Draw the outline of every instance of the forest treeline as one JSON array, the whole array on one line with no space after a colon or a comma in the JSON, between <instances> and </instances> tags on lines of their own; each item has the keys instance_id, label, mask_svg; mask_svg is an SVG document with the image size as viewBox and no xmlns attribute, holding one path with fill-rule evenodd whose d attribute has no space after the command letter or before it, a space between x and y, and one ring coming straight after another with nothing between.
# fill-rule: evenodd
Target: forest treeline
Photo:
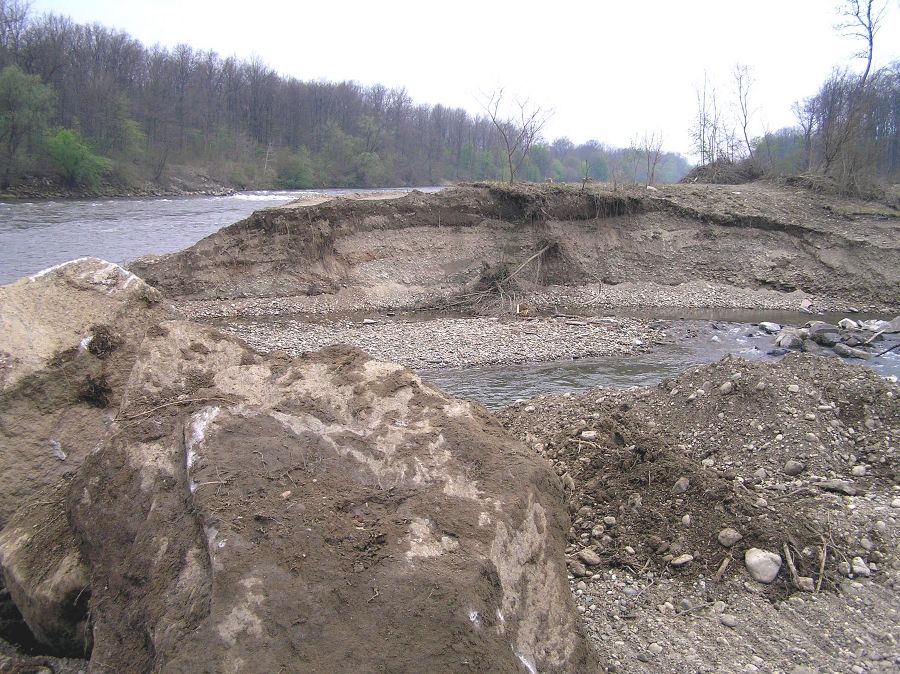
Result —
<instances>
[{"instance_id":1,"label":"forest treeline","mask_svg":"<svg viewBox=\"0 0 900 674\"><path fill-rule=\"evenodd\" d=\"M191 165L234 187L293 187L423 185L454 181L507 178L507 160L498 130L489 117L439 105L416 104L405 90L343 82L304 81L280 75L258 59L242 60L182 45L172 48L148 47L123 32L96 24L84 25L53 13L34 17L20 0L0 0L0 176L6 186L29 175L58 175L71 184L95 184L101 178L125 186L143 181L165 182L167 171L178 165ZM519 171L518 179L647 181L647 148L612 148L595 141L577 145L564 138L535 144ZM654 167L657 182L678 181L690 167L681 155L662 152Z\"/></svg>"}]
</instances>

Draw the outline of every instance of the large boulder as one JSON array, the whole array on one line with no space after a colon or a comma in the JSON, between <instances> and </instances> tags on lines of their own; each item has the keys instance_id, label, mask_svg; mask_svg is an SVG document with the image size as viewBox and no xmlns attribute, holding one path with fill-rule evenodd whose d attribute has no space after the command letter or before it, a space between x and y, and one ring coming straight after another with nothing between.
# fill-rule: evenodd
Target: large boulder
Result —
<instances>
[{"instance_id":1,"label":"large boulder","mask_svg":"<svg viewBox=\"0 0 900 674\"><path fill-rule=\"evenodd\" d=\"M88 570L82 561L76 541L66 519L67 484L63 482L50 492L37 495L15 513L0 534L0 575L12 600L37 643L48 653L82 658L90 651L91 638L88 623L88 605L90 597Z\"/></svg>"},{"instance_id":2,"label":"large boulder","mask_svg":"<svg viewBox=\"0 0 900 674\"><path fill-rule=\"evenodd\" d=\"M106 672L222 672L423 672L593 672L599 669L581 634L568 588L563 551L568 524L560 482L539 457L514 440L479 406L451 399L400 366L372 360L359 351L337 347L294 360L276 355L263 358L237 341L191 323L168 320L149 333L140 346L111 436L83 462L68 488L67 518L89 573L93 640L92 663L103 663Z\"/></svg>"},{"instance_id":3,"label":"large boulder","mask_svg":"<svg viewBox=\"0 0 900 674\"><path fill-rule=\"evenodd\" d=\"M807 324L809 338L813 341L823 346L832 347L841 341L841 335L840 330L837 326L821 321L813 321Z\"/></svg>"},{"instance_id":4,"label":"large boulder","mask_svg":"<svg viewBox=\"0 0 900 674\"><path fill-rule=\"evenodd\" d=\"M117 265L93 258L87 258L67 263L0 288L0 528L33 491L54 485L62 476L73 471L106 434L131 368L135 351L148 327L168 315L157 291Z\"/></svg>"}]
</instances>

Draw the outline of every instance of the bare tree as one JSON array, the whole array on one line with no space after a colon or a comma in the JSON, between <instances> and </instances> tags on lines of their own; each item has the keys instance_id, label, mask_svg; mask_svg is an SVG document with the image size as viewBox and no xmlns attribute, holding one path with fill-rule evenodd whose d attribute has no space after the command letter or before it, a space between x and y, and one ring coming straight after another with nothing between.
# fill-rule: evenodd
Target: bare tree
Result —
<instances>
[{"instance_id":1,"label":"bare tree","mask_svg":"<svg viewBox=\"0 0 900 674\"><path fill-rule=\"evenodd\" d=\"M736 91L739 113L739 119L748 154L751 160L753 160L753 150L749 139L748 128L752 114L750 107L749 100L750 91L753 80L749 67L745 65L736 64L734 72L734 80Z\"/></svg>"},{"instance_id":2,"label":"bare tree","mask_svg":"<svg viewBox=\"0 0 900 674\"><path fill-rule=\"evenodd\" d=\"M857 53L856 57L865 59L866 65L859 83L859 89L864 88L871 70L874 51L874 39L879 29L887 6L886 2L878 2L874 0L844 0L844 4L839 11L844 20L836 26L840 30L846 35L860 39L865 42L865 48Z\"/></svg>"},{"instance_id":3,"label":"bare tree","mask_svg":"<svg viewBox=\"0 0 900 674\"><path fill-rule=\"evenodd\" d=\"M649 186L654 183L656 170L661 154L663 139L662 133L654 131L649 133L645 132L641 143L646 162L646 185Z\"/></svg>"},{"instance_id":4,"label":"bare tree","mask_svg":"<svg viewBox=\"0 0 900 674\"><path fill-rule=\"evenodd\" d=\"M482 106L500 137L506 154L510 185L514 182L519 171L535 142L539 140L541 131L552 113L539 106L532 105L527 99L523 101L515 99L514 103L515 113L508 118L503 111L504 89L500 88L494 92L485 100L481 101Z\"/></svg>"}]
</instances>

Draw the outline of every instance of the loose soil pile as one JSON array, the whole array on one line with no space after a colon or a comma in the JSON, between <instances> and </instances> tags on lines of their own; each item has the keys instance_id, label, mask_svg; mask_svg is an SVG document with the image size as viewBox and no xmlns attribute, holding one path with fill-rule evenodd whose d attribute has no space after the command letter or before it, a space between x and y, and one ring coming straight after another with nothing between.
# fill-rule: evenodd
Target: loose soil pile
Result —
<instances>
[{"instance_id":1,"label":"loose soil pile","mask_svg":"<svg viewBox=\"0 0 900 674\"><path fill-rule=\"evenodd\" d=\"M616 654L622 671L679 671L671 659L692 649L699 671L730 671L720 643L680 641L693 620L713 618L717 638L729 638L738 617L742 633L776 641L795 630L775 623L760 601L776 606L791 596L792 605L819 601L819 595L863 595L872 606L873 618L849 633L846 649L871 641L870 626L884 620L886 648L868 648L871 669L900 663L897 638L898 523L897 461L900 442L900 388L865 369L809 355L791 355L775 366L729 359L688 372L651 389L626 392L599 390L573 397L540 397L504 410L498 416L509 430L545 455L568 486L573 525L569 532L570 570L576 595L591 598L580 608L601 652ZM755 583L745 567L745 553L753 547L780 555L781 571L773 583ZM802 663L784 645L769 652L765 671L787 671ZM854 614L853 599L845 596L839 601L826 600L838 621ZM850 671L850 666L822 653L811 664L833 671ZM672 641L664 649L668 658L659 659L659 620L672 627ZM798 631L807 647L819 640L813 627ZM762 646L755 641L746 654L748 664ZM613 605L596 600L606 592L616 597ZM867 579L873 590L847 578ZM886 604L878 588L889 588Z\"/></svg>"}]
</instances>

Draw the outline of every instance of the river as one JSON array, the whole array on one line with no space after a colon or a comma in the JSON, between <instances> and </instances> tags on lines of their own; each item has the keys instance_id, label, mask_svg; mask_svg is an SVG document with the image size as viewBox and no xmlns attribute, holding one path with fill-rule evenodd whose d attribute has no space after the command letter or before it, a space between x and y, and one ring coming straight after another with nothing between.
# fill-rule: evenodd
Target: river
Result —
<instances>
[{"instance_id":1,"label":"river","mask_svg":"<svg viewBox=\"0 0 900 674\"><path fill-rule=\"evenodd\" d=\"M224 197L202 197L0 202L0 285L74 258L93 256L121 264L143 255L173 252L187 247L224 226L238 221L261 208L279 205L304 196L338 196L379 190L324 190L244 192ZM656 347L650 353L633 356L501 367L487 367L424 373L426 377L453 394L495 407L542 393L574 392L598 385L615 386L650 385L700 363L715 361L728 353L752 360L774 360L771 336L763 335L752 325L764 320L799 326L813 317L796 313L653 310L637 316L672 320L679 337L670 344ZM895 352L865 363L884 376L900 377L900 353ZM815 317L836 322L841 316ZM418 188L424 191L436 191L441 188Z\"/></svg>"},{"instance_id":2,"label":"river","mask_svg":"<svg viewBox=\"0 0 900 674\"><path fill-rule=\"evenodd\" d=\"M230 196L213 196L162 198L127 198L84 200L41 200L29 202L0 202L0 285L68 260L92 255L121 265L145 254L163 254L181 250L225 226L241 220L260 208L280 205L301 197L314 196L341 196L362 192L377 192L382 190L327 189L317 190L240 192ZM435 191L440 188L426 187L422 191ZM397 193L403 189L384 190Z\"/></svg>"}]
</instances>

